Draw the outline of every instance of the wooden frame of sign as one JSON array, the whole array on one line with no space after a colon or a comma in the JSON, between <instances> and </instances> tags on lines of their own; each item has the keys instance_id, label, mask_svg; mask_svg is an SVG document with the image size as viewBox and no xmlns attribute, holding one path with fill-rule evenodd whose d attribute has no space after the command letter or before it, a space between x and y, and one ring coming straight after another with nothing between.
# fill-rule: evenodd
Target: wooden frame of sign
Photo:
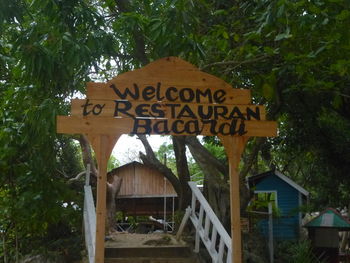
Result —
<instances>
[{"instance_id":1,"label":"wooden frame of sign","mask_svg":"<svg viewBox=\"0 0 350 263\"><path fill-rule=\"evenodd\" d=\"M71 116L57 116L57 133L86 134L95 152L98 164L97 197L96 214L97 218L95 262L104 263L104 247L106 204L106 185L107 163L114 146L117 141L122 134L200 135L218 136L224 145L229 160L232 249L233 262L238 263L242 262L238 165L246 143L251 136L271 137L277 135L277 126L276 122L265 120L265 110L264 106L251 105L250 91L245 89L235 89L223 80L201 71L191 64L176 57L168 57L153 62L140 69L121 74L106 83L87 83L87 99L81 100L72 100L71 109Z\"/></svg>"}]
</instances>

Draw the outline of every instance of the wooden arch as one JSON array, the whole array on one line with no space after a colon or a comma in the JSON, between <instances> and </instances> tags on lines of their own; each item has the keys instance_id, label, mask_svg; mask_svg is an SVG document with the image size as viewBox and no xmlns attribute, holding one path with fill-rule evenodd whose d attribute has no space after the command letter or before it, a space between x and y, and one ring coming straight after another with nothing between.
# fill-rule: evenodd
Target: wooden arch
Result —
<instances>
[{"instance_id":1,"label":"wooden arch","mask_svg":"<svg viewBox=\"0 0 350 263\"><path fill-rule=\"evenodd\" d=\"M232 248L232 258L235 263L242 262L238 165L246 143L250 137L256 136L263 137L277 136L277 122L266 121L264 106L251 104L250 90L244 89L235 89L224 81L214 76L201 71L191 64L177 57L167 57L153 62L142 68L121 74L106 83L87 83L87 98L83 100L73 99L71 105L71 116L57 116L57 133L86 134L95 152L99 169L97 193L96 218L97 220L95 262L104 262L104 247L106 200L106 185L107 163L116 142L122 134L200 135L218 136L224 145L229 160Z\"/></svg>"}]
</instances>

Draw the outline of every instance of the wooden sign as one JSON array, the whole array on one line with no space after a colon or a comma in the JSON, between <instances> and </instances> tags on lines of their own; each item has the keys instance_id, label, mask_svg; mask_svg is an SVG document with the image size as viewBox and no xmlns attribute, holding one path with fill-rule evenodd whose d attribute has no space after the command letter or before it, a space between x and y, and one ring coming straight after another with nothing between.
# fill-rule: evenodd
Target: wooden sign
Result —
<instances>
[{"instance_id":1,"label":"wooden sign","mask_svg":"<svg viewBox=\"0 0 350 263\"><path fill-rule=\"evenodd\" d=\"M114 134L119 128L122 133L133 134L191 135L236 136L276 136L276 122L265 121L265 109L262 105L251 105L250 91L243 89L234 89L224 81L206 73L200 71L192 65L178 58L165 58L152 63L140 69L124 73L106 83L87 83L87 100L72 100L71 117L59 117L58 122L58 132L65 133L72 133L72 125L81 127L75 132L79 133Z\"/></svg>"},{"instance_id":2,"label":"wooden sign","mask_svg":"<svg viewBox=\"0 0 350 263\"><path fill-rule=\"evenodd\" d=\"M174 135L201 135L218 136L221 140L228 155L230 172L231 206L232 258L235 263L241 262L241 247L238 164L245 144L250 136L277 136L277 126L276 122L266 120L265 106L251 104L251 98L250 91L246 89L235 89L224 81L214 76L201 71L191 64L176 57L168 57L153 62L140 69L121 74L106 83L87 83L87 99L78 99L72 100L71 109L71 116L57 116L57 133L75 133L86 134L97 153L99 166L97 205L96 262L103 262L105 206L106 165L113 146L121 134L151 134Z\"/></svg>"}]
</instances>

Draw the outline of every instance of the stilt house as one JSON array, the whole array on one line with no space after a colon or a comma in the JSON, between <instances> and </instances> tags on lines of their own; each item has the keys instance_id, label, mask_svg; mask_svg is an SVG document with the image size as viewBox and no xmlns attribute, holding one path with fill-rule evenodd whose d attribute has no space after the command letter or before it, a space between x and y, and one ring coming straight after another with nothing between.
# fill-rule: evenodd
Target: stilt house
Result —
<instances>
[{"instance_id":1,"label":"stilt house","mask_svg":"<svg viewBox=\"0 0 350 263\"><path fill-rule=\"evenodd\" d=\"M177 194L172 185L164 176L161 172L148 166L135 161L116 168L113 172L113 174L118 176L123 180L122 182L120 191L117 197L117 211L121 211L125 216L138 216L142 215L147 216L152 216L156 218L163 218L164 213L169 214L173 213L174 209L176 209L177 199Z\"/></svg>"}]
</instances>

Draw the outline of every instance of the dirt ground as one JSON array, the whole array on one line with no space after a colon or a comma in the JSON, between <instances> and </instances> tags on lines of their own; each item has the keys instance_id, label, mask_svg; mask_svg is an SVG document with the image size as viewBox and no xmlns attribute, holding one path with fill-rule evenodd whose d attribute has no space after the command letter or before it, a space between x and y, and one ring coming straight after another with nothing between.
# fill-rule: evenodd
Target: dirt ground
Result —
<instances>
[{"instance_id":1,"label":"dirt ground","mask_svg":"<svg viewBox=\"0 0 350 263\"><path fill-rule=\"evenodd\" d=\"M175 236L169 234L159 233L147 234L125 233L121 233L117 232L109 236L109 237L105 243L105 247L138 247L161 246L185 246L185 243L182 241L177 241Z\"/></svg>"}]
</instances>

